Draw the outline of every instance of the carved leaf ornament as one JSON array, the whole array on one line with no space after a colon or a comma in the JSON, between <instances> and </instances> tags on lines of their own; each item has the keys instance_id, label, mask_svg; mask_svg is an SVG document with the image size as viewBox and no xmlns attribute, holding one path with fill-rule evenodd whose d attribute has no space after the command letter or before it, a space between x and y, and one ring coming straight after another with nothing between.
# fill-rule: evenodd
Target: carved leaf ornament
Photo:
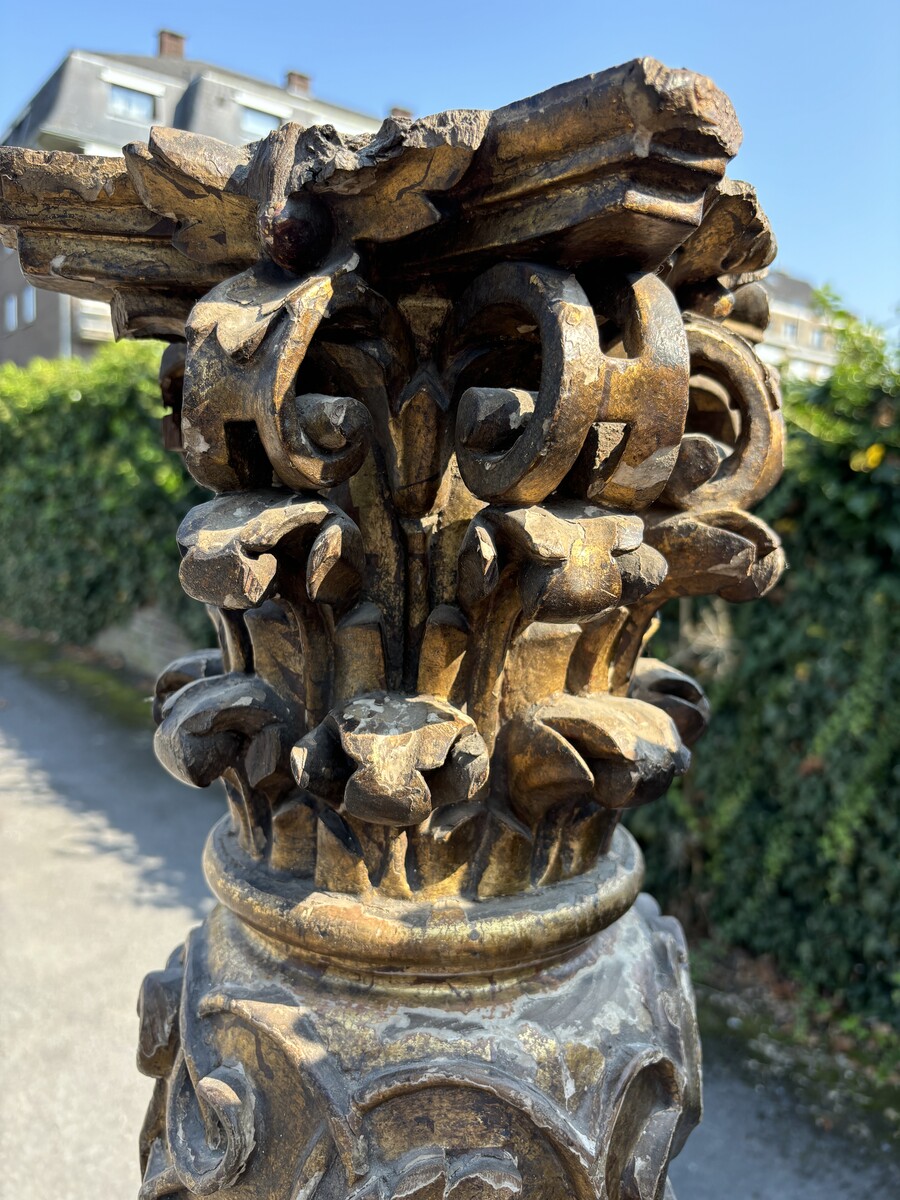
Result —
<instances>
[{"instance_id":1,"label":"carved leaf ornament","mask_svg":"<svg viewBox=\"0 0 900 1200\"><path fill-rule=\"evenodd\" d=\"M372 136L287 124L246 148L167 128L111 159L0 147L0 233L36 286L111 302L117 334L169 340L161 381L170 410L166 435L212 498L189 513L178 532L183 588L211 611L221 648L182 658L161 675L154 709L158 758L177 777L200 788L222 779L230 812L209 838L204 868L220 903L180 957L144 984L140 1065L158 1081L143 1137L144 1200L230 1193L237 1200L513 1200L664 1200L666 1167L699 1116L699 1064L683 941L661 917L633 905L641 884L641 858L621 814L658 798L685 769L710 712L698 683L647 655L657 610L671 598L712 594L737 603L766 594L786 566L777 535L750 512L782 471L783 427L777 378L754 353L768 316L760 281L776 247L753 187L724 177L742 136L729 100L707 79L644 58L499 109L390 119Z\"/></svg>"}]
</instances>

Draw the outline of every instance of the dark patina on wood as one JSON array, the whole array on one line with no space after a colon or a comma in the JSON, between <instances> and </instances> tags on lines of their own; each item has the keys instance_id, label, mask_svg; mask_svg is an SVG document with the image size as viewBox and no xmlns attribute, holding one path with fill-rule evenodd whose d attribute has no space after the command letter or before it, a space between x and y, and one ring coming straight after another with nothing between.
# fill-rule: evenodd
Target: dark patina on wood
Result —
<instances>
[{"instance_id":1,"label":"dark patina on wood","mask_svg":"<svg viewBox=\"0 0 900 1200\"><path fill-rule=\"evenodd\" d=\"M182 584L214 617L221 647L175 662L158 680L156 751L168 771L200 787L222 779L230 811L211 833L203 865L219 906L142 989L139 1067L158 1081L141 1140L144 1200L228 1194L236 1200L569 1200L662 1200L668 1164L700 1117L700 1055L683 935L641 892L642 859L621 815L664 794L708 721L708 705L696 682L647 654L656 612L668 598L708 594L743 602L767 592L785 565L776 534L747 512L779 478L783 435L777 380L753 353L768 316L759 282L776 246L752 188L724 177L742 136L729 101L708 79L643 59L500 109L389 119L375 136L287 125L247 148L162 128L115 160L0 148L0 226L35 285L111 301L118 335L170 340L162 371L167 437L212 496L181 524Z\"/></svg>"}]
</instances>

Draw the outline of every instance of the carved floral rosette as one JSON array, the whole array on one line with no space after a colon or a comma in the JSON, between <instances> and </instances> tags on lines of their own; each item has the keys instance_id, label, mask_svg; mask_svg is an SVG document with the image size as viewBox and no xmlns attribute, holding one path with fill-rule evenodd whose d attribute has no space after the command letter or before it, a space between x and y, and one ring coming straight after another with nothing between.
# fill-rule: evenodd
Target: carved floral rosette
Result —
<instances>
[{"instance_id":1,"label":"carved floral rosette","mask_svg":"<svg viewBox=\"0 0 900 1200\"><path fill-rule=\"evenodd\" d=\"M210 608L221 647L174 662L156 688L157 756L174 775L200 787L222 779L230 810L208 842L204 870L221 905L142 992L140 1067L158 1079L142 1142L145 1199L218 1194L300 1200L564 1197L652 1200L669 1194L667 1165L699 1118L699 1051L681 931L639 896L643 865L622 813L657 799L686 768L709 711L699 685L646 653L657 610L674 596L753 600L773 586L785 564L776 534L748 511L779 478L783 437L777 381L753 351L768 318L760 280L776 248L752 188L723 177L741 134L728 101L707 79L642 59L499 110L388 120L374 137L286 126L244 149L162 128L115 160L2 150L0 223L15 234L23 266L39 285L110 299L119 334L169 338L162 376L169 437L212 499L191 511L178 532L184 590Z\"/></svg>"}]
</instances>

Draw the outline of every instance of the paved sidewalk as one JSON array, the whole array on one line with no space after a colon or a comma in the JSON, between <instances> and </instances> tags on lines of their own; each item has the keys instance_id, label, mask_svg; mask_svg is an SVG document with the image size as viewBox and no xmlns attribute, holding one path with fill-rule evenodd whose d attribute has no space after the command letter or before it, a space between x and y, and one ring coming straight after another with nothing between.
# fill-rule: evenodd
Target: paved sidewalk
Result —
<instances>
[{"instance_id":1,"label":"paved sidewalk","mask_svg":"<svg viewBox=\"0 0 900 1200\"><path fill-rule=\"evenodd\" d=\"M143 973L158 966L211 904L198 866L205 836L225 805L217 788L200 791L179 786L153 760L149 733L120 728L51 681L37 682L0 662L0 835L3 849L0 876L0 1061L3 1077L0 1093L1 1200L133 1200L138 1191L137 1137L152 1084L133 1067L137 1030L135 1000ZM707 1053L705 1097L707 1116L671 1172L680 1200L834 1200L891 1195L889 1161L882 1150L865 1163L839 1139L819 1132L793 1111L789 1097L745 1083L722 1059Z\"/></svg>"},{"instance_id":2,"label":"paved sidewalk","mask_svg":"<svg viewBox=\"0 0 900 1200\"><path fill-rule=\"evenodd\" d=\"M135 1005L140 982L147 970L159 966L209 905L198 863L206 833L222 809L215 791L196 791L175 783L154 761L149 735L115 727L73 694L60 694L21 676L16 669L0 666L0 837L2 841L0 965L0 1059L4 1081L0 1089L0 1195L7 1200L131 1200L138 1191L137 1137L152 1085L134 1066L137 1032Z\"/></svg>"}]
</instances>

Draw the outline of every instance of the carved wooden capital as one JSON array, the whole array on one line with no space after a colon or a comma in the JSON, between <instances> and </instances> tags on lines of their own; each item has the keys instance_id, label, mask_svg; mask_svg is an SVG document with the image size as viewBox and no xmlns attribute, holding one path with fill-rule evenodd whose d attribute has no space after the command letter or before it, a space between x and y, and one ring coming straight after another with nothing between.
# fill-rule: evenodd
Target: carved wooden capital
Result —
<instances>
[{"instance_id":1,"label":"carved wooden capital","mask_svg":"<svg viewBox=\"0 0 900 1200\"><path fill-rule=\"evenodd\" d=\"M659 606L672 597L715 594L737 602L764 594L785 566L776 534L747 512L778 481L784 437L777 380L753 350L766 315L754 291L776 247L752 187L723 177L741 134L729 101L708 79L641 59L495 111L388 119L375 136L288 125L243 149L163 128L116 160L0 148L0 225L36 285L111 301L119 336L159 336L175 343L162 372L172 439L213 499L191 511L178 532L185 591L212 608L222 650L181 660L161 676L156 707L159 760L178 777L199 787L223 779L230 811L210 837L204 866L220 905L177 957L144 985L140 1065L159 1081L142 1140L145 1200L230 1193L238 1200L481 1200L485 1198L663 1200L668 1162L699 1117L699 1059L681 931L642 900L640 851L619 821L628 808L653 802L686 767L709 712L698 684L643 653Z\"/></svg>"}]
</instances>

